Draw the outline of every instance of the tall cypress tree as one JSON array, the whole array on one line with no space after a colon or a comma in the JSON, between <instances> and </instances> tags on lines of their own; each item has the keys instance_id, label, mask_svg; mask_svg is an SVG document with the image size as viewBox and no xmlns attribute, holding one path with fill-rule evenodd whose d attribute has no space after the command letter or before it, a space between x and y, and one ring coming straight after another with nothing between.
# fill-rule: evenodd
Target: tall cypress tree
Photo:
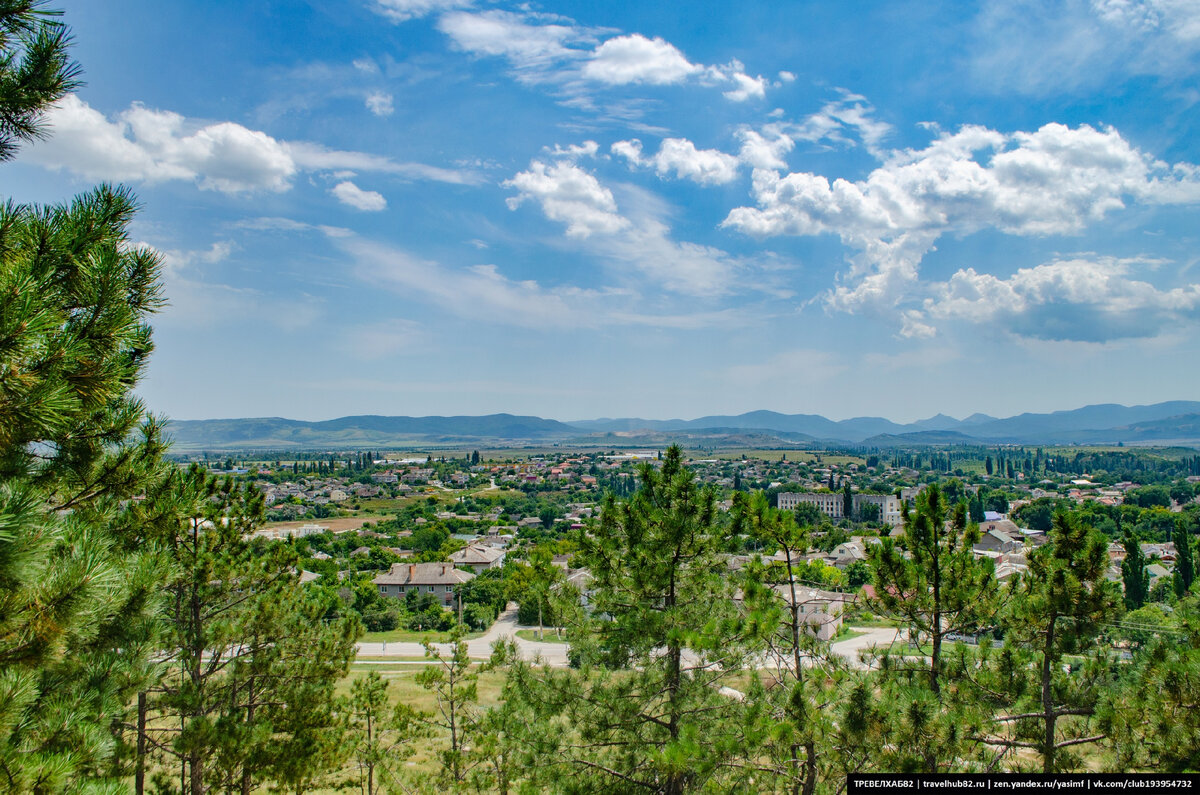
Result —
<instances>
[{"instance_id":1,"label":"tall cypress tree","mask_svg":"<svg viewBox=\"0 0 1200 795\"><path fill-rule=\"evenodd\" d=\"M1176 558L1173 585L1177 595L1182 598L1190 589L1196 577L1196 545L1188 531L1183 519L1177 519L1176 526L1172 539L1176 549Z\"/></svg>"},{"instance_id":2,"label":"tall cypress tree","mask_svg":"<svg viewBox=\"0 0 1200 795\"><path fill-rule=\"evenodd\" d=\"M1146 560L1135 535L1127 531L1123 539L1123 544L1126 555L1121 567L1124 590L1124 602L1127 610L1134 610L1144 605L1149 594L1149 575L1146 569Z\"/></svg>"}]
</instances>

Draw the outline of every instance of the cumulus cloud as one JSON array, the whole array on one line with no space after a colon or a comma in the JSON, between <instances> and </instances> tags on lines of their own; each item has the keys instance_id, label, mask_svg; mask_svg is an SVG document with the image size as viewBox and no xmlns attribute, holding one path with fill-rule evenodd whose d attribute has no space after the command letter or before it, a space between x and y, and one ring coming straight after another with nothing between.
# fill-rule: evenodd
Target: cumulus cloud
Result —
<instances>
[{"instance_id":1,"label":"cumulus cloud","mask_svg":"<svg viewBox=\"0 0 1200 795\"><path fill-rule=\"evenodd\" d=\"M1019 336L1048 340L1103 342L1116 339L1151 337L1178 323L1200 319L1200 283L1162 290L1134 276L1137 267L1159 264L1153 261L1099 257L1076 257L1020 269L1005 279L969 268L957 271L948 281L931 285L932 296L924 301L924 313L932 319L950 319L1004 328Z\"/></svg>"},{"instance_id":2,"label":"cumulus cloud","mask_svg":"<svg viewBox=\"0 0 1200 795\"><path fill-rule=\"evenodd\" d=\"M675 292L698 296L715 295L727 292L737 267L726 252L712 247L672 240L668 226L662 222L646 197L629 188L641 206L631 216L636 222L621 214L611 191L594 176L570 161L560 161L551 165L535 160L527 171L521 172L504 183L505 187L516 188L518 195L507 200L509 208L516 209L528 199L536 200L547 218L565 224L567 237L589 240L588 251L605 259L628 267Z\"/></svg>"},{"instance_id":3,"label":"cumulus cloud","mask_svg":"<svg viewBox=\"0 0 1200 795\"><path fill-rule=\"evenodd\" d=\"M795 141L791 136L785 133L781 124L775 123L766 125L760 132L747 127L739 129L737 135L741 142L739 158L753 169L765 169L784 170L787 166L785 157L795 147Z\"/></svg>"},{"instance_id":4,"label":"cumulus cloud","mask_svg":"<svg viewBox=\"0 0 1200 795\"><path fill-rule=\"evenodd\" d=\"M613 85L639 84L662 85L680 83L690 76L703 71L703 67L690 63L676 47L660 38L649 39L639 34L612 37L597 48L583 68L583 76L589 79Z\"/></svg>"},{"instance_id":5,"label":"cumulus cloud","mask_svg":"<svg viewBox=\"0 0 1200 795\"><path fill-rule=\"evenodd\" d=\"M767 80L761 76L752 77L739 70L729 72L728 79L736 85L733 89L723 92L723 96L733 101L741 102L753 98L764 98Z\"/></svg>"},{"instance_id":6,"label":"cumulus cloud","mask_svg":"<svg viewBox=\"0 0 1200 795\"><path fill-rule=\"evenodd\" d=\"M296 168L284 144L265 134L228 121L204 126L191 125L179 114L148 109L137 102L111 121L76 96L68 94L45 114L51 136L29 149L26 159L53 168L64 168L92 179L156 182L181 179L197 181L202 189L238 192L258 190L287 191Z\"/></svg>"},{"instance_id":7,"label":"cumulus cloud","mask_svg":"<svg viewBox=\"0 0 1200 795\"><path fill-rule=\"evenodd\" d=\"M359 210L373 212L381 211L387 208L386 200L380 193L373 191L367 191L360 188L352 182L347 180L337 184L330 191L341 203Z\"/></svg>"},{"instance_id":8,"label":"cumulus cloud","mask_svg":"<svg viewBox=\"0 0 1200 795\"><path fill-rule=\"evenodd\" d=\"M375 0L374 7L377 12L391 20L398 23L426 16L432 13L471 6L470 0Z\"/></svg>"},{"instance_id":9,"label":"cumulus cloud","mask_svg":"<svg viewBox=\"0 0 1200 795\"><path fill-rule=\"evenodd\" d=\"M871 303L890 305L902 300L917 277L919 262L942 234L968 234L989 227L1015 236L1075 234L1131 201L1153 204L1200 202L1200 179L1194 165L1168 166L1133 148L1115 129L1048 124L1036 131L1007 134L969 125L955 133L941 135L925 149L895 152L864 180L829 179L814 173L781 174L764 168L754 171L752 191L758 206L734 208L722 224L754 236L835 234L857 251L848 281L834 290L829 299L834 307L849 310Z\"/></svg>"},{"instance_id":10,"label":"cumulus cloud","mask_svg":"<svg viewBox=\"0 0 1200 795\"><path fill-rule=\"evenodd\" d=\"M613 153L626 159L633 165L651 167L661 176L671 175L681 179L689 179L703 185L712 184L725 184L736 178L738 170L738 158L714 149L698 150L690 140L679 138L669 138L663 140L657 153L649 158L642 158L642 143L636 139L616 142L610 149Z\"/></svg>"},{"instance_id":11,"label":"cumulus cloud","mask_svg":"<svg viewBox=\"0 0 1200 795\"><path fill-rule=\"evenodd\" d=\"M375 115L381 117L386 117L394 114L394 97L389 93L379 91L368 94L365 100L365 105L370 112Z\"/></svg>"},{"instance_id":12,"label":"cumulus cloud","mask_svg":"<svg viewBox=\"0 0 1200 795\"><path fill-rule=\"evenodd\" d=\"M591 174L570 162L557 162L550 165L536 160L531 162L529 170L521 172L505 182L503 186L517 189L518 195L507 200L510 209L515 209L528 199L537 200L547 218L567 224L567 236L585 238L595 233L612 233L628 226L630 222L618 213L614 196Z\"/></svg>"},{"instance_id":13,"label":"cumulus cloud","mask_svg":"<svg viewBox=\"0 0 1200 795\"><path fill-rule=\"evenodd\" d=\"M201 123L170 111L150 109L137 102L111 120L74 95L67 95L45 114L51 136L29 148L24 159L57 170L66 170L92 180L156 183L173 180L194 181L201 189L235 193L263 191L280 192L289 190L297 171L337 170L376 171L410 178L459 183L476 183L481 178L472 172L438 168L416 163L402 163L370 154L330 150L313 143L280 141L265 133L231 122Z\"/></svg>"}]
</instances>

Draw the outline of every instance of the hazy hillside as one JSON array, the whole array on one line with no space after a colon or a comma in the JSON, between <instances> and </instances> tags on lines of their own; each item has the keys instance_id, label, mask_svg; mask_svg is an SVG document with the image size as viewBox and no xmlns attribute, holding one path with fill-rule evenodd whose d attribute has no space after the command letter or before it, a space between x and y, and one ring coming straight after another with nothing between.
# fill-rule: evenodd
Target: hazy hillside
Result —
<instances>
[{"instance_id":1,"label":"hazy hillside","mask_svg":"<svg viewBox=\"0 0 1200 795\"><path fill-rule=\"evenodd\" d=\"M318 422L310 422L273 418L173 421L168 428L177 449L217 449L240 448L277 449L350 448L379 447L492 439L505 441L557 439L579 434L577 430L560 422L536 417L496 414L483 416L419 417L353 416Z\"/></svg>"},{"instance_id":2,"label":"hazy hillside","mask_svg":"<svg viewBox=\"0 0 1200 795\"><path fill-rule=\"evenodd\" d=\"M735 416L713 415L690 420L602 419L566 423L530 416L499 414L483 416L424 417L352 416L316 422L269 418L175 421L168 426L178 449L336 449L482 443L561 442L584 444L658 444L672 440L734 444L767 444L772 439L792 443L814 442L849 443L872 446L1016 443L1029 444L1146 442L1161 440L1175 442L1200 441L1200 401L1174 401L1146 406L1095 405L1073 410L1041 414L1028 413L1001 419L975 413L962 421L942 414L908 424L898 424L884 418L863 417L834 421L819 415L755 411Z\"/></svg>"}]
</instances>

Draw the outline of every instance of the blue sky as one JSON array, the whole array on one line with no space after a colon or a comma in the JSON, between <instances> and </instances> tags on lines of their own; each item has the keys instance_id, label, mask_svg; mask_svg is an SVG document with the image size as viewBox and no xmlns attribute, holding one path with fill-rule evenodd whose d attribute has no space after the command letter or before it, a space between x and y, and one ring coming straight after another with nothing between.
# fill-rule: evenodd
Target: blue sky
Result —
<instances>
[{"instance_id":1,"label":"blue sky","mask_svg":"<svg viewBox=\"0 0 1200 795\"><path fill-rule=\"evenodd\" d=\"M353 414L534 414L568 420L604 416L686 417L760 409L909 420L930 415L1058 410L1097 402L1145 403L1200 395L1200 267L1200 2L1193 0L1083 0L1061 3L508 3L480 0L110 1L66 5L87 85L50 113L52 135L0 169L8 195L21 202L59 202L102 179L131 185L143 203L132 238L163 253L168 306L155 321L157 349L141 391L151 409L181 419L253 415L317 419Z\"/></svg>"}]
</instances>

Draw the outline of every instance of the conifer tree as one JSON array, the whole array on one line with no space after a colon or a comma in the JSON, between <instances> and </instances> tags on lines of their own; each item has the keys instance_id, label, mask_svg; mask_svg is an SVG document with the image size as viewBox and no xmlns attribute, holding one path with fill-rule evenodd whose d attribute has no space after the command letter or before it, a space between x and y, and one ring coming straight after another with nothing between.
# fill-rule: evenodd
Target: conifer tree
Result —
<instances>
[{"instance_id":1,"label":"conifer tree","mask_svg":"<svg viewBox=\"0 0 1200 795\"><path fill-rule=\"evenodd\" d=\"M1063 512L1055 515L1048 544L1029 552L1029 569L1011 584L1001 623L1005 631L1005 645L982 659L981 693L999 713L993 718L994 730L985 742L1000 749L1030 748L1039 752L1043 774L1072 768L1069 749L1078 745L1097 742L1105 737L1085 722L1095 713L1100 695L1112 686L1112 667L1096 643L1102 624L1114 616L1119 606L1115 585L1106 579L1108 537ZM1065 671L1061 662L1067 653L1084 658L1071 666L1073 673Z\"/></svg>"},{"instance_id":2,"label":"conifer tree","mask_svg":"<svg viewBox=\"0 0 1200 795\"><path fill-rule=\"evenodd\" d=\"M159 260L151 251L130 246L126 229L136 207L129 192L102 186L58 207L0 206L0 783L10 791L53 791L120 778L120 727L133 696L153 674L154 619L166 563L151 545L144 545L137 500L161 474L162 432L132 393L152 347L146 318L160 306ZM0 4L0 162L13 158L20 144L40 137L45 108L77 85L78 67L68 59L69 32L40 1L15 0Z\"/></svg>"},{"instance_id":3,"label":"conifer tree","mask_svg":"<svg viewBox=\"0 0 1200 795\"><path fill-rule=\"evenodd\" d=\"M738 701L719 691L741 669L748 653L759 648L759 630L734 606L735 585L719 555L728 535L719 523L713 491L699 487L682 463L682 451L674 446L665 451L659 471L646 464L640 470L641 488L623 505L609 498L593 535L582 534L580 556L592 574L588 621L568 634L580 671L514 669L524 681L529 703L545 722L564 720L571 730L546 738L540 752L554 759L562 776L570 776L573 792L648 791L674 794L709 787L720 789L736 747Z\"/></svg>"},{"instance_id":4,"label":"conifer tree","mask_svg":"<svg viewBox=\"0 0 1200 795\"><path fill-rule=\"evenodd\" d=\"M1181 598L1187 594L1196 578L1196 544L1189 533L1183 519L1178 519L1172 538L1176 551L1175 570L1173 576L1173 585L1177 596Z\"/></svg>"},{"instance_id":5,"label":"conifer tree","mask_svg":"<svg viewBox=\"0 0 1200 795\"><path fill-rule=\"evenodd\" d=\"M1124 603L1127 610L1134 610L1143 606L1149 594L1149 574L1146 570L1146 560L1136 536L1127 530L1122 542L1126 555L1121 567L1124 592Z\"/></svg>"},{"instance_id":6,"label":"conifer tree","mask_svg":"<svg viewBox=\"0 0 1200 795\"><path fill-rule=\"evenodd\" d=\"M917 495L915 508L904 512L904 533L898 546L887 537L870 552L879 609L905 620L912 635L930 639L931 646L928 686L934 695L940 697L942 686L942 649L946 635L970 631L986 620L993 606L996 584L991 564L974 556L972 546L980 538L978 527L968 522L964 503L950 508L934 484Z\"/></svg>"},{"instance_id":7,"label":"conifer tree","mask_svg":"<svg viewBox=\"0 0 1200 795\"><path fill-rule=\"evenodd\" d=\"M158 774L160 787L174 777L181 792L197 795L215 787L247 794L264 781L286 781L295 792L342 759L340 724L333 718L333 684L347 672L360 628L357 618L342 618L328 624L320 622L327 606L309 602L299 582L293 545L249 536L262 514L262 497L251 486L239 487L229 480L217 481L197 466L174 472L148 502L175 517L174 525L161 541L175 562L175 572L167 586L164 647L169 653L162 678L151 694L150 711L160 717L149 727L149 741L175 772ZM305 765L297 766L297 748L308 756Z\"/></svg>"}]
</instances>

